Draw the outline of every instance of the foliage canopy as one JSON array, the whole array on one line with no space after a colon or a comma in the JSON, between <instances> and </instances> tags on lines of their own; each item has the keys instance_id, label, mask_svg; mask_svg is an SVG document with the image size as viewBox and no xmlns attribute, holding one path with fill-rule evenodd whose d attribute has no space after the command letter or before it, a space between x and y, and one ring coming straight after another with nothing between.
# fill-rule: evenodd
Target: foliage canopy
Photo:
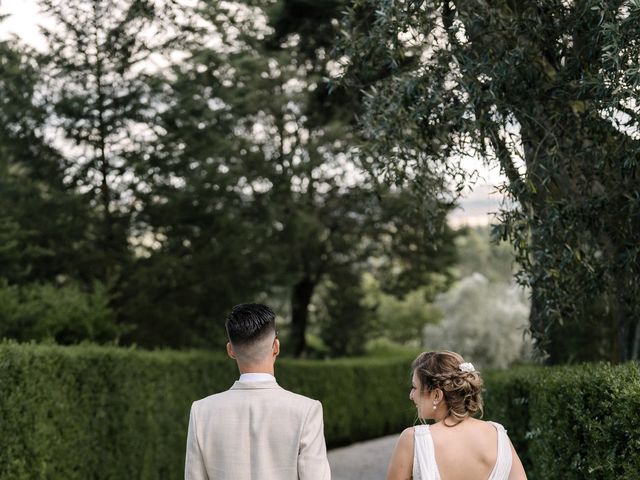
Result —
<instances>
[{"instance_id":1,"label":"foliage canopy","mask_svg":"<svg viewBox=\"0 0 640 480\"><path fill-rule=\"evenodd\" d=\"M517 278L532 291L531 329L539 347L551 355L552 362L566 360L566 331L582 331L587 353L620 361L640 356L640 313L637 299L640 292L640 106L637 102L640 91L640 5L633 1L558 0L483 2L465 0L383 2L375 0L356 0L349 9L341 54L347 84L364 90L365 113L361 120L362 132L374 145L369 149L371 167L397 181L409 180L428 198L438 198L466 174L459 167L460 158L470 155L499 166L508 179L502 190L513 200L513 207L503 211L495 235L510 239L522 269ZM602 326L589 336L584 319L592 318ZM601 343L604 334L605 348L588 348Z\"/></svg>"}]
</instances>

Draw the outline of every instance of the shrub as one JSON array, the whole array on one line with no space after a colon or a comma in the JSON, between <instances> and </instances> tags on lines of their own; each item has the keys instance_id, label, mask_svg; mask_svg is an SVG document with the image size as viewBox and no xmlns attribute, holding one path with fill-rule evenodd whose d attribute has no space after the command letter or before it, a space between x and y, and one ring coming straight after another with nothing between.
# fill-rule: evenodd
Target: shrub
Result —
<instances>
[{"instance_id":1,"label":"shrub","mask_svg":"<svg viewBox=\"0 0 640 480\"><path fill-rule=\"evenodd\" d=\"M229 388L238 375L236 365L226 357L200 352L181 353L170 351L149 352L88 345L69 347L0 343L0 419L0 479L14 480L48 478L59 479L159 479L180 478L183 474L184 453L189 410L192 401ZM278 380L282 387L322 400L325 416L325 434L329 445L337 445L396 432L411 422L414 412L406 397L409 379L410 357L381 360L372 359L319 362L284 360L277 363Z\"/></svg>"},{"instance_id":2,"label":"shrub","mask_svg":"<svg viewBox=\"0 0 640 480\"><path fill-rule=\"evenodd\" d=\"M109 305L110 297L106 287L97 282L90 291L85 291L73 283L62 285L47 284L9 285L6 280L0 279L0 338L9 338L20 341L50 341L60 344L75 344L83 341L104 342L115 342L122 332L126 331L126 327L116 324L114 311Z\"/></svg>"},{"instance_id":3,"label":"shrub","mask_svg":"<svg viewBox=\"0 0 640 480\"><path fill-rule=\"evenodd\" d=\"M509 429L511 438L522 459L530 479L637 479L640 471L640 370L637 363L617 366L603 364L544 368L525 368L486 376L487 391L485 396L487 417L501 422Z\"/></svg>"}]
</instances>

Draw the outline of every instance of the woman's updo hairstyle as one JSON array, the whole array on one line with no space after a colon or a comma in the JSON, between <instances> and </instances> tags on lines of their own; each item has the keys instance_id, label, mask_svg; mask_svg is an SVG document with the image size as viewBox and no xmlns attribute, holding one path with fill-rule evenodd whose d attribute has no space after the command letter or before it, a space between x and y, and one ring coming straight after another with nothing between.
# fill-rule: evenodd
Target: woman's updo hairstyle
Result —
<instances>
[{"instance_id":1,"label":"woman's updo hairstyle","mask_svg":"<svg viewBox=\"0 0 640 480\"><path fill-rule=\"evenodd\" d=\"M452 351L439 351L437 352L424 352L415 359L412 366L419 380L422 392L429 391L439 388L444 393L444 400L448 408L448 416L452 416L458 422L479 412L481 417L483 413L483 405L481 396L482 380L478 372L468 368L461 369L460 366L465 363L463 357Z\"/></svg>"}]
</instances>

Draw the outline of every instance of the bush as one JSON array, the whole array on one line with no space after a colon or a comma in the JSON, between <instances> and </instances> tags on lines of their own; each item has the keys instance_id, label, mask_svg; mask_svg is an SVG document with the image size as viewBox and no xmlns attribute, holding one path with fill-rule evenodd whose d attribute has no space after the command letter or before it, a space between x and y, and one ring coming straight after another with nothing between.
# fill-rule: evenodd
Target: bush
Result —
<instances>
[{"instance_id":1,"label":"bush","mask_svg":"<svg viewBox=\"0 0 640 480\"><path fill-rule=\"evenodd\" d=\"M6 280L0 279L0 338L8 338L20 341L49 341L61 344L76 344L83 341L104 342L115 342L127 327L116 324L114 310L109 306L110 297L106 287L97 282L91 291L85 291L75 284L58 285L48 284L9 285Z\"/></svg>"},{"instance_id":2,"label":"bush","mask_svg":"<svg viewBox=\"0 0 640 480\"><path fill-rule=\"evenodd\" d=\"M604 364L548 368L525 368L486 376L486 417L504 424L523 462L531 480L542 479L637 479L640 471L640 370L637 364L614 366Z\"/></svg>"},{"instance_id":3,"label":"bush","mask_svg":"<svg viewBox=\"0 0 640 480\"><path fill-rule=\"evenodd\" d=\"M0 419L0 479L12 480L45 478L64 479L159 479L180 478L183 474L184 454L189 411L192 401L229 388L238 375L236 365L226 357L200 352L183 353L168 351L147 352L113 347L81 346L67 347L0 343ZM397 432L410 423L415 413L407 399L410 357L382 360L371 359L320 362L281 360L276 365L279 382L283 387L322 400L325 416L325 434L329 445L337 445Z\"/></svg>"}]
</instances>

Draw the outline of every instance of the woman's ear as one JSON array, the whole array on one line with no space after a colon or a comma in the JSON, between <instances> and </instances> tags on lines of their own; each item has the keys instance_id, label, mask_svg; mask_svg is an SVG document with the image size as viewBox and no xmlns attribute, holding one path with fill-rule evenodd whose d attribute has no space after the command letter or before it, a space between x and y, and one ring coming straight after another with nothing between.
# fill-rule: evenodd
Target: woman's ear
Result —
<instances>
[{"instance_id":1,"label":"woman's ear","mask_svg":"<svg viewBox=\"0 0 640 480\"><path fill-rule=\"evenodd\" d=\"M443 400L444 396L443 392L440 388L436 388L435 390L434 388L434 401L440 402Z\"/></svg>"}]
</instances>

